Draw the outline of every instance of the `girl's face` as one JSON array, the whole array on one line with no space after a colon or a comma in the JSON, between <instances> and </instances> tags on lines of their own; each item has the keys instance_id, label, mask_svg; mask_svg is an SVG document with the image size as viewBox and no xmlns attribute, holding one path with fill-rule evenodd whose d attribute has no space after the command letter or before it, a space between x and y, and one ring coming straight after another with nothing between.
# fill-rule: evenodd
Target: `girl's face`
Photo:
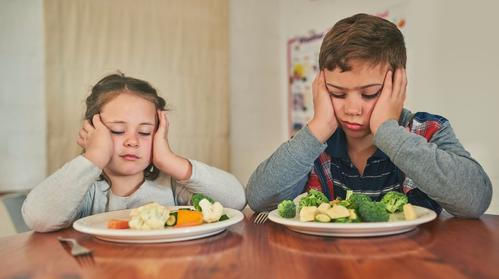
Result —
<instances>
[{"instance_id":1,"label":"girl's face","mask_svg":"<svg viewBox=\"0 0 499 279\"><path fill-rule=\"evenodd\" d=\"M348 138L362 138L371 135L370 124L370 118L383 86L385 76L388 70L388 65L385 64L381 65L373 66L363 61L355 60L351 62L352 70L343 72L338 67L331 71L325 70L326 87L330 94L336 117L340 126L344 131Z\"/></svg>"},{"instance_id":2,"label":"girl's face","mask_svg":"<svg viewBox=\"0 0 499 279\"><path fill-rule=\"evenodd\" d=\"M142 174L151 161L152 146L156 123L156 109L153 103L133 93L126 92L121 93L103 106L101 110L101 117L104 124L110 130L114 146L113 155L110 162L105 170L108 175L123 176Z\"/></svg>"}]
</instances>

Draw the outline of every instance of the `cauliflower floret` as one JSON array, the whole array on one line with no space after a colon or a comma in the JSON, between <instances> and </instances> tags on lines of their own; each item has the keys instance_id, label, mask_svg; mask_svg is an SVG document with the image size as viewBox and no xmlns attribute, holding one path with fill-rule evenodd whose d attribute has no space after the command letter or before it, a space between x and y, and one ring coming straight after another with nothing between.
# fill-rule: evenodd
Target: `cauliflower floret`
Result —
<instances>
[{"instance_id":1,"label":"cauliflower floret","mask_svg":"<svg viewBox=\"0 0 499 279\"><path fill-rule=\"evenodd\" d=\"M223 214L223 206L218 202L211 203L210 201L206 199L202 199L199 203L203 216L203 220L208 223L214 222L218 221Z\"/></svg>"},{"instance_id":2,"label":"cauliflower floret","mask_svg":"<svg viewBox=\"0 0 499 279\"><path fill-rule=\"evenodd\" d=\"M151 203L140 207L133 209L130 214L131 220L130 218L129 224L130 228L134 229L143 230L151 230L160 229L164 228L166 221L170 215L170 211L165 207L157 203Z\"/></svg>"}]
</instances>

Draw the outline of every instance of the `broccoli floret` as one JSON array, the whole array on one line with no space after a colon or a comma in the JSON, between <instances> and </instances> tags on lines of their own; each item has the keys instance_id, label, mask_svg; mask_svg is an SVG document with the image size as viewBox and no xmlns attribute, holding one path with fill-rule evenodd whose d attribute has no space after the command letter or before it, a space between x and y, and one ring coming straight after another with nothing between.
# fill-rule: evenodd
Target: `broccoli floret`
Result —
<instances>
[{"instance_id":1,"label":"broccoli floret","mask_svg":"<svg viewBox=\"0 0 499 279\"><path fill-rule=\"evenodd\" d=\"M312 189L308 192L307 196L302 198L299 203L300 208L307 206L314 206L318 207L321 203L329 203L329 200L322 192Z\"/></svg>"},{"instance_id":2,"label":"broccoli floret","mask_svg":"<svg viewBox=\"0 0 499 279\"><path fill-rule=\"evenodd\" d=\"M290 200L283 200L278 206L278 212L281 217L288 218L294 218L296 214L296 206L294 202Z\"/></svg>"},{"instance_id":3,"label":"broccoli floret","mask_svg":"<svg viewBox=\"0 0 499 279\"><path fill-rule=\"evenodd\" d=\"M202 194L196 193L195 195L194 193L191 199L191 202L194 207L197 211L202 211L201 207L199 206L199 202L203 199L207 199L209 202L214 203L214 200L209 197Z\"/></svg>"},{"instance_id":4,"label":"broccoli floret","mask_svg":"<svg viewBox=\"0 0 499 279\"><path fill-rule=\"evenodd\" d=\"M384 204L380 202L362 202L359 207L358 212L362 220L366 222L385 222L389 220L389 215L385 208Z\"/></svg>"},{"instance_id":5,"label":"broccoli floret","mask_svg":"<svg viewBox=\"0 0 499 279\"><path fill-rule=\"evenodd\" d=\"M351 204L350 208L357 210L358 210L361 204L364 203L368 202L372 202L371 198L368 196L364 194L358 193L354 193L350 195L349 200Z\"/></svg>"},{"instance_id":6,"label":"broccoli floret","mask_svg":"<svg viewBox=\"0 0 499 279\"><path fill-rule=\"evenodd\" d=\"M402 211L404 205L408 203L408 199L407 196L400 192L392 191L386 193L383 197L381 201L385 206L387 211L391 213L399 212Z\"/></svg>"}]
</instances>

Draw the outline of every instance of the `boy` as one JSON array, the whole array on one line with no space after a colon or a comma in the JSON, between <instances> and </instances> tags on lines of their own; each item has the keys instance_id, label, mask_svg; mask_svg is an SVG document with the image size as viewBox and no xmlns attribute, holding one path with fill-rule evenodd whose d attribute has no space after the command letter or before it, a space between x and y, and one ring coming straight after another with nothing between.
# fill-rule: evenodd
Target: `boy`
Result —
<instances>
[{"instance_id":1,"label":"boy","mask_svg":"<svg viewBox=\"0 0 499 279\"><path fill-rule=\"evenodd\" d=\"M407 195L410 203L432 209L438 214L443 208L453 215L463 217L479 217L489 206L492 193L491 182L482 168L459 143L447 119L439 116L423 112L412 113L403 108L406 92L406 50L403 36L396 26L387 20L364 14L358 14L340 21L326 34L322 43L319 56L319 73L313 83L314 116L311 121L290 140L282 145L266 160L260 164L250 178L246 191L249 206L255 211L272 210L282 199L292 199L311 188L321 191L330 199L338 197L344 199L347 190L366 194L378 201L388 191L400 191Z\"/></svg>"}]
</instances>

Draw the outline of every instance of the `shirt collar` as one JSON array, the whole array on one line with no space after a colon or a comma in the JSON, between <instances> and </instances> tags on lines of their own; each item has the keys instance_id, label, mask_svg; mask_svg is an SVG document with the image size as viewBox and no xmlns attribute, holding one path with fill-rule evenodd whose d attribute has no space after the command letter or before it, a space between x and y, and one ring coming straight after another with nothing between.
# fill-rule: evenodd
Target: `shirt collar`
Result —
<instances>
[{"instance_id":1,"label":"shirt collar","mask_svg":"<svg viewBox=\"0 0 499 279\"><path fill-rule=\"evenodd\" d=\"M345 161L349 162L351 161L348 154L347 150L347 142L346 137L344 132L340 127L335 132L327 141L327 146L326 151L331 157L336 158L342 159ZM377 148L375 152L368 160L381 159L390 159L384 152Z\"/></svg>"}]
</instances>

